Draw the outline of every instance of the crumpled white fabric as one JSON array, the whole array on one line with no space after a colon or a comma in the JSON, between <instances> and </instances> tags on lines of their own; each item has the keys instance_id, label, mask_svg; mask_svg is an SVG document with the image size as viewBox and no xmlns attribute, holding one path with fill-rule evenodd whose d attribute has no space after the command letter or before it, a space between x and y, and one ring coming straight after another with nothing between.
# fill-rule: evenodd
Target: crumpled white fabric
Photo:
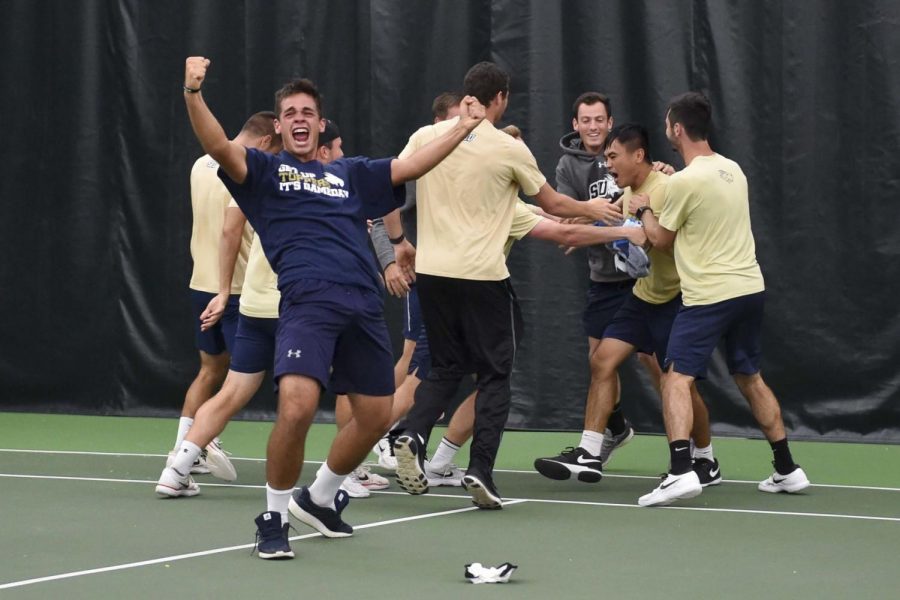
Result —
<instances>
[{"instance_id":1,"label":"crumpled white fabric","mask_svg":"<svg viewBox=\"0 0 900 600\"><path fill-rule=\"evenodd\" d=\"M485 566L477 562L466 565L465 576L467 580L475 584L486 583L504 583L508 582L511 575L518 567L510 563L503 563L496 567Z\"/></svg>"}]
</instances>

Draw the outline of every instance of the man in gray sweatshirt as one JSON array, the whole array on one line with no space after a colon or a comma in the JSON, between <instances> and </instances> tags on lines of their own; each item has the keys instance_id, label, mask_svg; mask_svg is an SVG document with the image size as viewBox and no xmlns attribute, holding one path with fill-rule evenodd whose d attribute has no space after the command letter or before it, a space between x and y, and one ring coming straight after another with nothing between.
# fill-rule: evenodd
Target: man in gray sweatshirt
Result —
<instances>
[{"instance_id":1,"label":"man in gray sweatshirt","mask_svg":"<svg viewBox=\"0 0 900 600\"><path fill-rule=\"evenodd\" d=\"M604 197L614 202L622 192L608 171L603 153L607 136L613 126L610 99L597 91L580 94L573 104L573 130L560 139L562 154L556 169L556 185L559 192L583 201ZM607 422L603 423L604 417L595 410L595 373L592 365L592 379L586 404L584 430L579 445L573 449L569 448L556 456L536 459L534 465L539 473L553 479L568 479L573 475L581 481L600 482L602 468L609 460L613 451L630 441L635 431L622 413L617 390L615 407ZM631 295L635 280L615 267L614 252L605 245L587 247L591 283L583 316L583 325L589 341L589 359L596 351L606 327L625 300ZM646 355L637 354L658 386L660 372L655 360Z\"/></svg>"}]
</instances>

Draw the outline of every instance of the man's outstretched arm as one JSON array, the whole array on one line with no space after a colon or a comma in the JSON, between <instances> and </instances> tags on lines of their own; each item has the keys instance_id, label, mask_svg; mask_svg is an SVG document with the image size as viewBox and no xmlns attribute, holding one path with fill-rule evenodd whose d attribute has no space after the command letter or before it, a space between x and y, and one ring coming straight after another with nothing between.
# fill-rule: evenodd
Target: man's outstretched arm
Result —
<instances>
[{"instance_id":1,"label":"man's outstretched arm","mask_svg":"<svg viewBox=\"0 0 900 600\"><path fill-rule=\"evenodd\" d=\"M243 183L247 176L246 149L241 145L229 140L225 132L204 101L200 91L210 63L209 59L202 57L190 57L186 59L184 82L184 95L188 113L195 135L205 151L215 160L232 180L239 184Z\"/></svg>"}]
</instances>

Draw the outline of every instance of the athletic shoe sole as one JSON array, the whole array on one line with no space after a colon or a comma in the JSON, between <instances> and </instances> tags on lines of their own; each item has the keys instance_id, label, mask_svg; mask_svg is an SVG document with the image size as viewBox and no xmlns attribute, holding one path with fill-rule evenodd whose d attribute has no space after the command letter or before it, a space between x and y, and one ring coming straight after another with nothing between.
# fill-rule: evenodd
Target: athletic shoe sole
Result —
<instances>
[{"instance_id":1,"label":"athletic shoe sole","mask_svg":"<svg viewBox=\"0 0 900 600\"><path fill-rule=\"evenodd\" d=\"M289 502L289 513L300 521L316 530L324 536L330 538L343 538L352 536L352 532L348 533L336 531L330 529L316 517L312 514L304 510L292 497Z\"/></svg>"},{"instance_id":2,"label":"athletic shoe sole","mask_svg":"<svg viewBox=\"0 0 900 600\"><path fill-rule=\"evenodd\" d=\"M278 551L273 553L269 553L258 551L257 553L259 558L269 560L281 560L292 559L296 556L292 550L287 552L283 551Z\"/></svg>"},{"instance_id":3,"label":"athletic shoe sole","mask_svg":"<svg viewBox=\"0 0 900 600\"><path fill-rule=\"evenodd\" d=\"M428 479L419 464L418 458L412 447L415 441L408 436L402 436L395 441L394 451L397 462L396 476L399 486L408 493L414 495L426 494L429 490Z\"/></svg>"},{"instance_id":4,"label":"athletic shoe sole","mask_svg":"<svg viewBox=\"0 0 900 600\"><path fill-rule=\"evenodd\" d=\"M490 491L479 478L469 475L463 476L462 485L471 494L473 504L481 509L496 510L502 509L502 499Z\"/></svg>"},{"instance_id":5,"label":"athletic shoe sole","mask_svg":"<svg viewBox=\"0 0 900 600\"><path fill-rule=\"evenodd\" d=\"M163 484L158 484L155 489L156 493L162 498L191 497L199 495L200 490L198 485L177 488Z\"/></svg>"},{"instance_id":6,"label":"athletic shoe sole","mask_svg":"<svg viewBox=\"0 0 900 600\"><path fill-rule=\"evenodd\" d=\"M602 480L602 473L596 470L581 466L577 466L548 459L537 459L534 463L534 467L541 475L554 480L568 480L574 475L578 480L587 483L596 483Z\"/></svg>"},{"instance_id":7,"label":"athletic shoe sole","mask_svg":"<svg viewBox=\"0 0 900 600\"><path fill-rule=\"evenodd\" d=\"M237 480L237 475L236 470L225 452L215 445L215 441L206 447L207 451L206 464L209 473L215 477L224 481L231 482Z\"/></svg>"}]
</instances>

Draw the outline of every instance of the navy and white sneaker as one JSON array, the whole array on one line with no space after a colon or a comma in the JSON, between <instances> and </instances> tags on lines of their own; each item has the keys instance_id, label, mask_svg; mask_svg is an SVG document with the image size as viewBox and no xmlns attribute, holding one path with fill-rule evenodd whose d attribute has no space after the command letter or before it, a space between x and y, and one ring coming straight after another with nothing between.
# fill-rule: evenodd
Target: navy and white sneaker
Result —
<instances>
[{"instance_id":1,"label":"navy and white sneaker","mask_svg":"<svg viewBox=\"0 0 900 600\"><path fill-rule=\"evenodd\" d=\"M493 510L502 509L502 499L496 489L491 479L475 471L469 470L462 479L462 486L471 494L473 504L482 509L491 509Z\"/></svg>"},{"instance_id":2,"label":"navy and white sneaker","mask_svg":"<svg viewBox=\"0 0 900 600\"><path fill-rule=\"evenodd\" d=\"M308 486L303 486L302 488L294 492L289 503L289 513L305 524L315 529L325 537L334 538L340 538L352 536L353 528L341 519L341 513L349 502L349 496L344 490L339 490L335 496L334 502L335 508L323 507L316 504L310 498Z\"/></svg>"},{"instance_id":3,"label":"navy and white sneaker","mask_svg":"<svg viewBox=\"0 0 900 600\"><path fill-rule=\"evenodd\" d=\"M593 483L599 482L602 478L602 462L599 456L592 455L582 447L566 447L559 456L539 458L534 461L534 468L545 477L556 480L566 480L574 475L579 481Z\"/></svg>"},{"instance_id":4,"label":"navy and white sneaker","mask_svg":"<svg viewBox=\"0 0 900 600\"><path fill-rule=\"evenodd\" d=\"M397 460L396 476L399 486L410 494L417 495L424 494L429 491L429 484L424 465L425 453L424 442L419 435L404 435L398 437L394 444L394 453Z\"/></svg>"},{"instance_id":5,"label":"navy and white sneaker","mask_svg":"<svg viewBox=\"0 0 900 600\"><path fill-rule=\"evenodd\" d=\"M291 559L295 556L290 546L288 538L289 524L281 522L281 514L275 511L268 511L259 515L255 520L257 526L256 539L256 549L259 557L263 559L272 559L276 560Z\"/></svg>"},{"instance_id":6,"label":"navy and white sneaker","mask_svg":"<svg viewBox=\"0 0 900 600\"><path fill-rule=\"evenodd\" d=\"M718 461L717 459L711 460L703 458L693 459L692 469L697 475L700 483L702 487L718 485L722 482L722 477Z\"/></svg>"}]
</instances>

